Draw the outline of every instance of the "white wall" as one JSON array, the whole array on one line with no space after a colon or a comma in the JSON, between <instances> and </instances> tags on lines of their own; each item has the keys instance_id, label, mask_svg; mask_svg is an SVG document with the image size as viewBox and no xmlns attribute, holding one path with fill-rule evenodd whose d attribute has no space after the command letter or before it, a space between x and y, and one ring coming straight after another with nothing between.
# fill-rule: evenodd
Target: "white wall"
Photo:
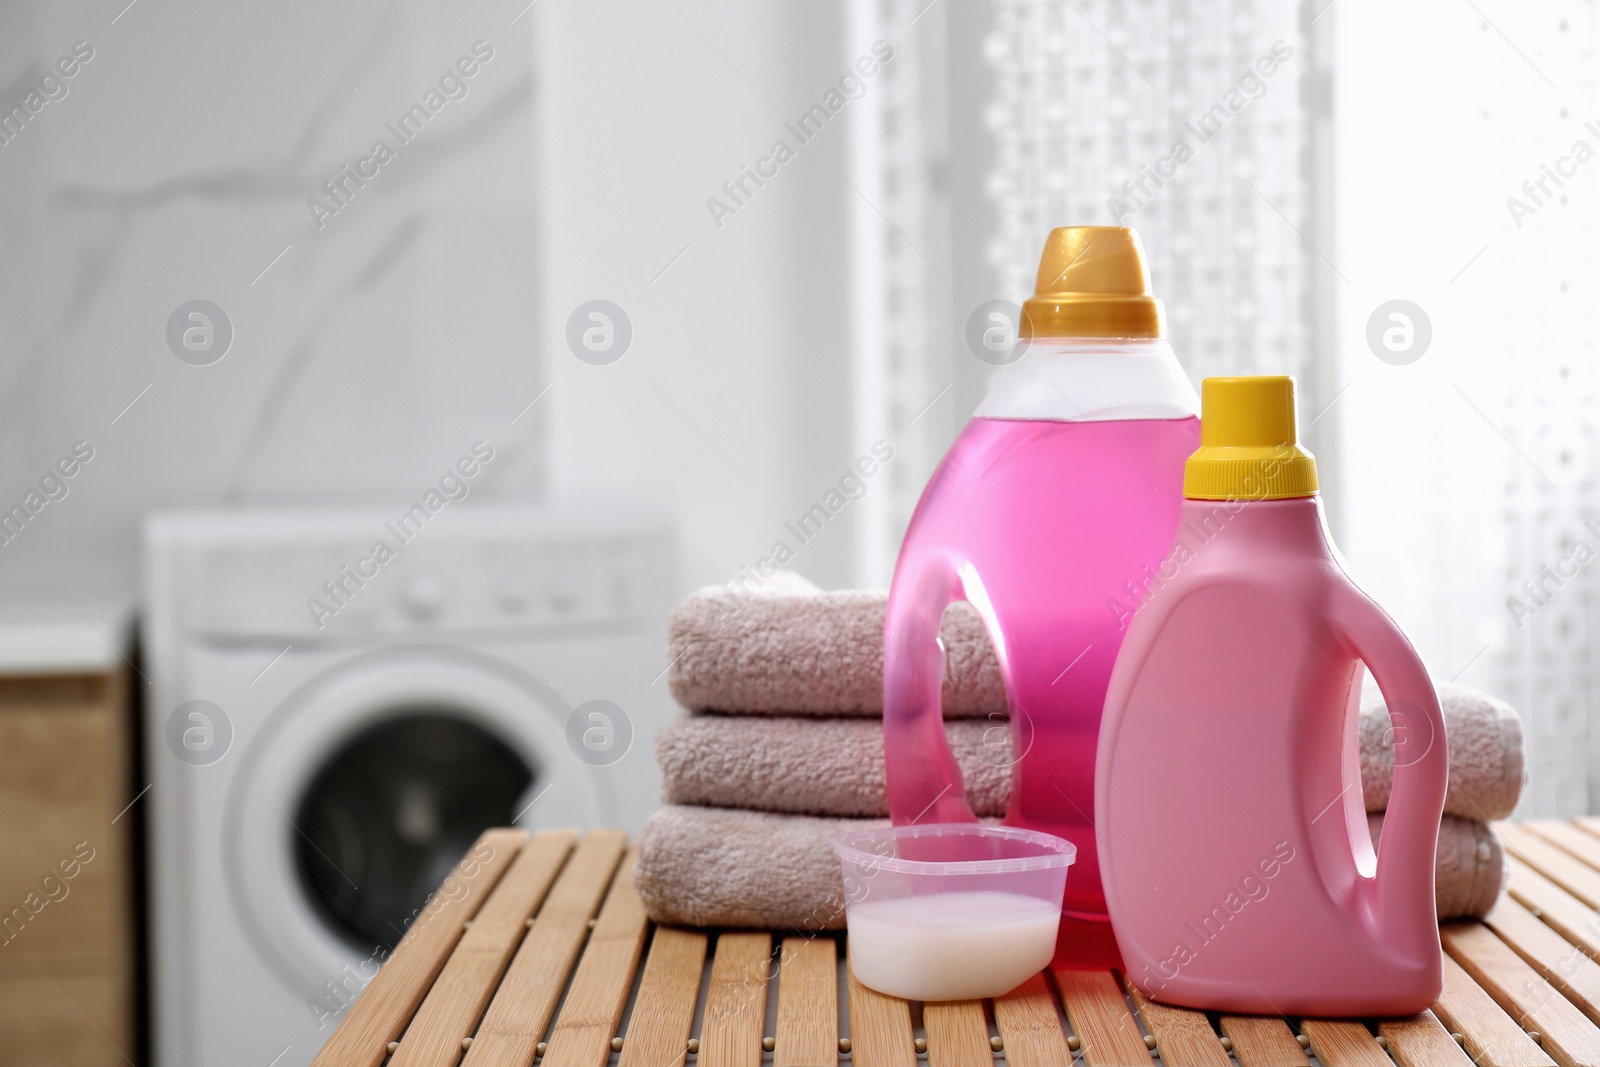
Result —
<instances>
[{"instance_id":1,"label":"white wall","mask_svg":"<svg viewBox=\"0 0 1600 1067\"><path fill-rule=\"evenodd\" d=\"M412 494L478 437L500 450L483 492L623 490L674 504L683 518L686 584L725 580L766 548L784 520L816 500L867 442L849 442L845 130L827 129L749 206L716 230L703 201L830 85L853 55L837 7L603 3L461 3L175 5L141 0L122 12L102 4L8 5L0 14L0 99L8 107L76 41L88 40L95 55L0 155L1 212L0 503L11 504L77 439L90 441L96 457L0 556L0 585L131 586L140 513L175 500L307 497L354 501ZM319 231L305 203L341 164L353 162L478 39L495 49L468 87ZM632 350L613 367L586 366L565 349L564 322L573 305L599 295L624 305L636 326ZM233 348L214 366L189 366L169 352L164 329L174 308L195 297L220 304L234 324ZM839 584L852 568L848 512L796 560L798 568Z\"/></svg>"},{"instance_id":2,"label":"white wall","mask_svg":"<svg viewBox=\"0 0 1600 1067\"><path fill-rule=\"evenodd\" d=\"M553 477L557 489L618 488L674 503L682 519L691 582L727 582L784 536L798 549L793 568L835 587L851 576L849 508L812 544L797 546L782 526L817 501L871 441L851 441L847 154L850 107L804 146L783 125L818 101L869 42L847 42L835 6L617 3L538 5L540 154L549 284L539 290L551 310L542 332L550 362ZM565 349L569 310L594 297L620 304L634 324L632 347L618 363L600 368L580 362ZM796 155L719 226L705 203L782 138Z\"/></svg>"}]
</instances>

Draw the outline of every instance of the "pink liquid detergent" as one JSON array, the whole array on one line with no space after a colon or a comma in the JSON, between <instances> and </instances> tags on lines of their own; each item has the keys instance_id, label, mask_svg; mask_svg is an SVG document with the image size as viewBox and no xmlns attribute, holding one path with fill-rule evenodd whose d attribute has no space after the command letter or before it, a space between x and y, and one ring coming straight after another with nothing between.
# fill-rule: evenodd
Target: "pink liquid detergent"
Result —
<instances>
[{"instance_id":1,"label":"pink liquid detergent","mask_svg":"<svg viewBox=\"0 0 1600 1067\"><path fill-rule=\"evenodd\" d=\"M1057 835L1077 846L1076 866L1066 883L1054 963L1059 966L1107 967L1119 962L1106 912L1095 829L1094 780L1097 737L1109 678L1137 592L1170 547L1177 527L1185 459L1199 441L1198 400L1165 339L1161 304L1151 296L1141 244L1132 230L1113 227L1066 227L1051 231L1041 258L1036 290L1023 307L1021 331L1028 345L1005 364L972 418L934 473L909 524L893 579L885 626L884 721L889 808L895 824L975 822L943 727L940 700L945 660L938 636L945 609L956 600L970 601L985 621L1007 691L1011 745L992 748L992 758L1013 764L1007 824ZM980 342L987 348L1001 326L993 314Z\"/></svg>"},{"instance_id":2,"label":"pink liquid detergent","mask_svg":"<svg viewBox=\"0 0 1600 1067\"><path fill-rule=\"evenodd\" d=\"M1115 951L1106 919L1094 828L1094 765L1103 701L1127 620L1112 605L1134 603L1128 594L1167 553L1177 527L1184 461L1199 442L1198 418L1075 421L976 417L963 430L927 486L903 542L890 597L886 630L885 723L891 808L897 823L973 821L957 767L942 732L939 702L943 663L937 628L948 603L966 598L983 614L997 655L1010 702L1012 749L995 749L994 758L1016 760L1006 823L1062 836L1078 847L1077 865L1066 885L1058 962L1090 966L1114 963Z\"/></svg>"}]
</instances>

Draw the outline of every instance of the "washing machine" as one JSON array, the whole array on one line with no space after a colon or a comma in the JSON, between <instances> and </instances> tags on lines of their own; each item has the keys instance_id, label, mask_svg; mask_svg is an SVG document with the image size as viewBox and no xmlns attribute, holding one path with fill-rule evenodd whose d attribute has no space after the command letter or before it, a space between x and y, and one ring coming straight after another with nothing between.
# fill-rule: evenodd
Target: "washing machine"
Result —
<instances>
[{"instance_id":1,"label":"washing machine","mask_svg":"<svg viewBox=\"0 0 1600 1067\"><path fill-rule=\"evenodd\" d=\"M480 507L444 500L438 511L406 503L360 510L269 509L180 511L153 515L145 528L144 690L153 1048L156 1067L210 1067L219 1064L307 1065L435 887L484 827L615 826L637 830L660 799L651 741L673 712L665 687L665 622L674 598L672 535L667 520L635 505L597 503L549 508Z\"/></svg>"}]
</instances>

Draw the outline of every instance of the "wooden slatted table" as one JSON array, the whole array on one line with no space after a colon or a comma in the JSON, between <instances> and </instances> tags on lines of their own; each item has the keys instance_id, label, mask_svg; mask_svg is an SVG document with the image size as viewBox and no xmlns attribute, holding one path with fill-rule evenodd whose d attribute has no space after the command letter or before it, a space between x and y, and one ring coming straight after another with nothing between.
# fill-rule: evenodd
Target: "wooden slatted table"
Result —
<instances>
[{"instance_id":1,"label":"wooden slatted table","mask_svg":"<svg viewBox=\"0 0 1600 1067\"><path fill-rule=\"evenodd\" d=\"M955 1067L1072 1067L1232 1067L1600 1067L1600 818L1498 825L1513 861L1509 893L1485 921L1443 924L1445 991L1433 1010L1402 1020L1333 1020L1211 1015L1150 1002L1113 972L1046 972L994 1002L912 1004L862 987L848 974L840 935L652 928L628 878L635 856L620 831L487 831L422 913L322 1050L313 1067L603 1067L760 1066Z\"/></svg>"}]
</instances>

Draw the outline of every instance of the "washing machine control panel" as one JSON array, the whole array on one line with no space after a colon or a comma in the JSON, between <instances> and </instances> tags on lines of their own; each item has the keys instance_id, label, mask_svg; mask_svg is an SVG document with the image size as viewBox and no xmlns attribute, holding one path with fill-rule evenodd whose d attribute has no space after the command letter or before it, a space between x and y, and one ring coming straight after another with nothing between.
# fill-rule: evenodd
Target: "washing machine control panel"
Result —
<instances>
[{"instance_id":1,"label":"washing machine control panel","mask_svg":"<svg viewBox=\"0 0 1600 1067\"><path fill-rule=\"evenodd\" d=\"M446 593L444 582L438 574L430 571L425 571L409 576L400 591L400 601L406 612L415 619L426 620L435 617L443 606Z\"/></svg>"},{"instance_id":2,"label":"washing machine control panel","mask_svg":"<svg viewBox=\"0 0 1600 1067\"><path fill-rule=\"evenodd\" d=\"M638 585L649 580L649 547L633 540L576 544L548 543L522 546L481 545L454 551L442 547L408 560L397 560L394 576L380 575L367 587L346 598L348 609L368 608L352 612L351 624L370 630L595 625L629 623L639 610ZM363 606L364 593L378 593Z\"/></svg>"},{"instance_id":3,"label":"washing machine control panel","mask_svg":"<svg viewBox=\"0 0 1600 1067\"><path fill-rule=\"evenodd\" d=\"M657 625L671 563L671 536L636 530L601 536L590 530L564 537L541 530L542 536L486 535L479 529L459 531L430 527L408 541L357 536L326 540L316 545L284 546L270 554L220 549L203 557L197 566L194 630L228 638L281 636L289 640L389 634L630 625L651 614L650 625Z\"/></svg>"}]
</instances>

